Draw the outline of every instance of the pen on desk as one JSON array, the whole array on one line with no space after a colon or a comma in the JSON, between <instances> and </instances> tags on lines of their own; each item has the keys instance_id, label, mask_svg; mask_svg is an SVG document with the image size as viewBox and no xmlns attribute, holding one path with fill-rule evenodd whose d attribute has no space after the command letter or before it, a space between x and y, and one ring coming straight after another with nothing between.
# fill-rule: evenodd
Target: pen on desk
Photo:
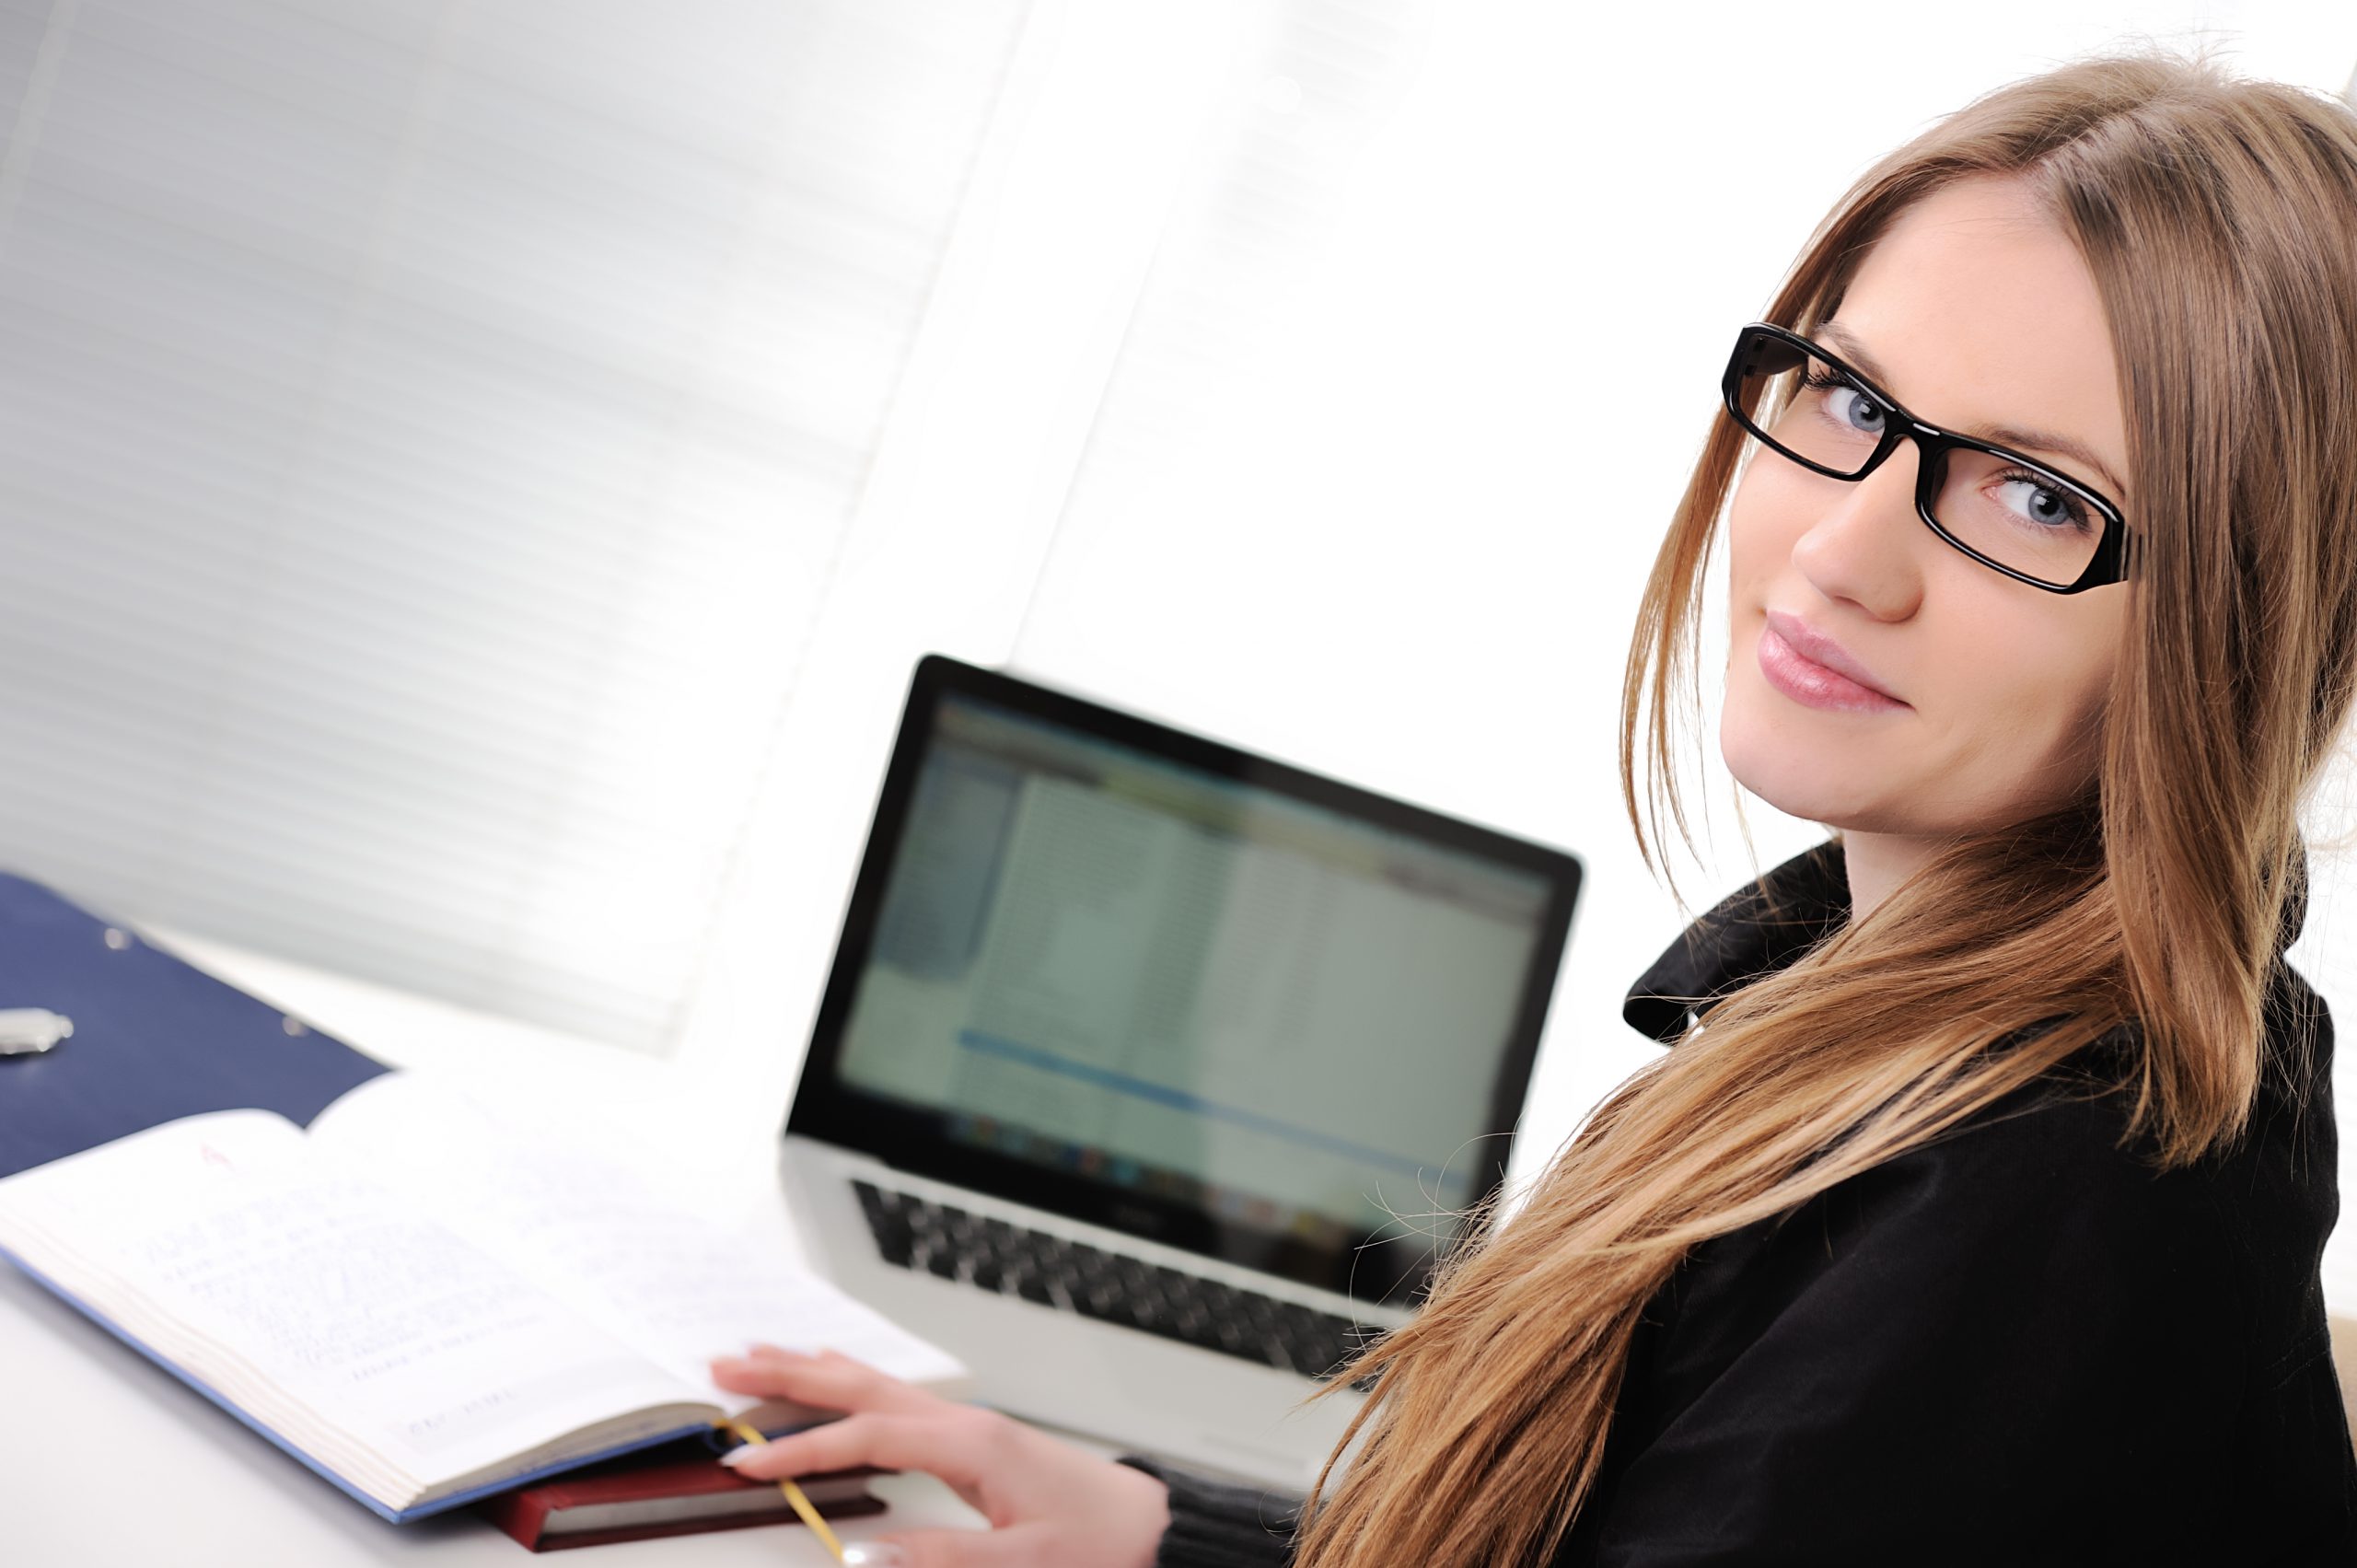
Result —
<instances>
[{"instance_id":1,"label":"pen on desk","mask_svg":"<svg viewBox=\"0 0 2357 1568\"><path fill-rule=\"evenodd\" d=\"M880 1552L866 1543L847 1550L802 1491L788 1478L779 1478L776 1483L786 1500L838 1562L846 1564L848 1568L886 1568L900 1560L899 1550L886 1545ZM730 1420L718 1423L748 1446L761 1446L769 1442L767 1436L745 1422Z\"/></svg>"}]
</instances>

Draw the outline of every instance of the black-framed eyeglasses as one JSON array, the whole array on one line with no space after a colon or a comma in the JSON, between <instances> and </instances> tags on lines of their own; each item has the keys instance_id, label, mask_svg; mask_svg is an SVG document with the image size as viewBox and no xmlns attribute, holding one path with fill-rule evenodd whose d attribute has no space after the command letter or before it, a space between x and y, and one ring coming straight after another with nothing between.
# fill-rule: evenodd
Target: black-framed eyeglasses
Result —
<instances>
[{"instance_id":1,"label":"black-framed eyeglasses","mask_svg":"<svg viewBox=\"0 0 2357 1568\"><path fill-rule=\"evenodd\" d=\"M1863 481L1909 439L1919 448L1916 507L1922 521L1950 545L1997 572L2050 593L2072 594L2123 580L2130 558L2130 535L2120 508L2098 492L2019 452L1939 428L1917 418L1837 355L1797 333L1764 322L1742 329L1722 382L1726 409L1762 445L1817 474L1848 482Z\"/></svg>"}]
</instances>

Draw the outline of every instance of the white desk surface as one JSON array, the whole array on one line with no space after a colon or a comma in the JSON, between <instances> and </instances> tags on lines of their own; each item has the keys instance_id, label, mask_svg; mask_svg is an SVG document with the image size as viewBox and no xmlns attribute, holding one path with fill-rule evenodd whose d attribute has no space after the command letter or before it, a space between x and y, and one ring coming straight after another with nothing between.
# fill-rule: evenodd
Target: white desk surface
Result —
<instances>
[{"instance_id":1,"label":"white desk surface","mask_svg":"<svg viewBox=\"0 0 2357 1568\"><path fill-rule=\"evenodd\" d=\"M0 1560L12 1568L171 1564L175 1568L309 1568L398 1562L447 1568L520 1568L534 1558L505 1535L464 1511L401 1527L387 1524L11 1268L0 1263ZM797 1249L774 1176L772 1136L780 1107L748 1107L686 1082L667 1063L554 1037L207 944L181 939L168 944L376 1056L409 1067L464 1062L470 1076L493 1086L509 1082L540 1100L567 1096L586 1116L626 1117L632 1131L703 1181L717 1205L772 1227L779 1245ZM825 1564L826 1551L800 1526L773 1526L587 1549L555 1560L586 1567ZM906 1528L982 1525L980 1517L934 1478L909 1473L874 1482L888 1512L839 1527L846 1541Z\"/></svg>"}]
</instances>

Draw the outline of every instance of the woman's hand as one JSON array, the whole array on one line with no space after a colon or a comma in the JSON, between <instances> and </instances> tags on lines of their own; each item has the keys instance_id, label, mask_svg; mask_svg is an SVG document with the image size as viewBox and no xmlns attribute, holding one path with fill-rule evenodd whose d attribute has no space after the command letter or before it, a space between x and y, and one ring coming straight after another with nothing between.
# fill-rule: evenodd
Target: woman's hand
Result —
<instances>
[{"instance_id":1,"label":"woman's hand","mask_svg":"<svg viewBox=\"0 0 2357 1568\"><path fill-rule=\"evenodd\" d=\"M990 1520L991 1531L932 1530L884 1537L900 1549L909 1568L1150 1568L1169 1519L1164 1484L1136 1469L1095 1457L995 1412L944 1400L836 1353L809 1355L764 1345L744 1357L715 1360L712 1376L726 1389L848 1411L844 1419L730 1453L729 1460L740 1475L765 1480L863 1466L926 1471L941 1479Z\"/></svg>"}]
</instances>

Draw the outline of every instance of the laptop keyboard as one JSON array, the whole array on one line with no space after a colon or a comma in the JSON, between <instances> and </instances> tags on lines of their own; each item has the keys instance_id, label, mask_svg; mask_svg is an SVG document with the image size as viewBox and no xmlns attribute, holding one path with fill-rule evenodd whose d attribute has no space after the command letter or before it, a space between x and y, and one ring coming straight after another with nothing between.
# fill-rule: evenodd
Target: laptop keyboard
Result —
<instances>
[{"instance_id":1,"label":"laptop keyboard","mask_svg":"<svg viewBox=\"0 0 2357 1568\"><path fill-rule=\"evenodd\" d=\"M882 1257L887 1262L1229 1354L1323 1380L1377 1332L1346 1318L1103 1249L856 1179L851 1182Z\"/></svg>"}]
</instances>

